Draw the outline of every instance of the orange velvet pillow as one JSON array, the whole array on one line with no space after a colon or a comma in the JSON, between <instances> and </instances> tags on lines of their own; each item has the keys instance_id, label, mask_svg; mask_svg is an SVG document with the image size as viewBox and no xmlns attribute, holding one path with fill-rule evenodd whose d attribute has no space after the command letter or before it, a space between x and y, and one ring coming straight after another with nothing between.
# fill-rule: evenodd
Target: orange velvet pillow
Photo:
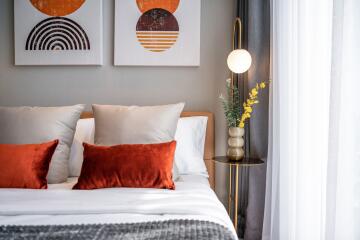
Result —
<instances>
[{"instance_id":1,"label":"orange velvet pillow","mask_svg":"<svg viewBox=\"0 0 360 240\"><path fill-rule=\"evenodd\" d=\"M0 188L22 188L43 189L47 189L47 174L49 169L49 165L53 154L58 144L58 139L50 142L39 144L26 144L22 145L12 144L0 144Z\"/></svg>"},{"instance_id":2,"label":"orange velvet pillow","mask_svg":"<svg viewBox=\"0 0 360 240\"><path fill-rule=\"evenodd\" d=\"M110 146L99 146L83 143L84 149L84 160L78 182L73 189L92 189L118 187L151 188L176 189L172 178L172 171L175 148L176 148L176 141L157 144L129 144Z\"/></svg>"}]
</instances>

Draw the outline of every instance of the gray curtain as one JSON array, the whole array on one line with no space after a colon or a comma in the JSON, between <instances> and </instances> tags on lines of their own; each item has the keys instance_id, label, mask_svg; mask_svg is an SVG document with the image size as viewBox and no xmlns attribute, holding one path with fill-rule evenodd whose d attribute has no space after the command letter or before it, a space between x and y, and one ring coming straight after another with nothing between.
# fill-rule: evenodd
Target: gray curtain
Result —
<instances>
[{"instance_id":1,"label":"gray curtain","mask_svg":"<svg viewBox=\"0 0 360 240\"><path fill-rule=\"evenodd\" d=\"M250 88L254 87L257 82L269 80L270 62L270 0L237 0L237 15L241 18L243 25L242 47L248 49L252 57L253 61L252 65L248 73L239 77L238 82L239 87L242 87L247 93ZM245 227L244 240L254 240L261 239L263 221L266 177L266 163L265 165L252 167L242 170L242 180L245 184L240 192L248 196L244 204L245 208L240 210L245 217ZM247 127L246 144L246 153L248 156L261 158L266 162L268 135L268 115L269 93L268 88L260 92L259 99L260 103L256 105L250 123Z\"/></svg>"}]
</instances>

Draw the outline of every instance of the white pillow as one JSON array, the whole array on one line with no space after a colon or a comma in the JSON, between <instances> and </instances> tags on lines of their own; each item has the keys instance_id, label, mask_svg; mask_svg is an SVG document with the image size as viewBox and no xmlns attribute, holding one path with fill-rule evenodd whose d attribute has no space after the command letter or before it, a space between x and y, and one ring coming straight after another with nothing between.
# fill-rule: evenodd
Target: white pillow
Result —
<instances>
[{"instance_id":1,"label":"white pillow","mask_svg":"<svg viewBox=\"0 0 360 240\"><path fill-rule=\"evenodd\" d=\"M208 177L206 166L203 158L204 156L204 150L206 133L207 121L207 117L201 116L194 117L188 117L182 118L178 121L177 130L175 136L175 140L177 141L177 145L175 153L175 164L180 175L190 174L197 175L202 175Z\"/></svg>"},{"instance_id":2,"label":"white pillow","mask_svg":"<svg viewBox=\"0 0 360 240\"><path fill-rule=\"evenodd\" d=\"M80 176L81 169L83 161L83 142L94 144L94 139L95 127L94 118L90 118L86 119L80 119L77 123L76 130L73 142L71 148L69 163L69 176L72 177L76 177Z\"/></svg>"}]
</instances>

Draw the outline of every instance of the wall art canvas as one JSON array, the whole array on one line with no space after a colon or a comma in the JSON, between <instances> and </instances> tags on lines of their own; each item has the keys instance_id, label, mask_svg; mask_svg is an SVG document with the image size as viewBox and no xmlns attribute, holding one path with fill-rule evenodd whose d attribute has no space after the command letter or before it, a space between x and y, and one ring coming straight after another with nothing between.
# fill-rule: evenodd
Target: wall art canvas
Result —
<instances>
[{"instance_id":1,"label":"wall art canvas","mask_svg":"<svg viewBox=\"0 0 360 240\"><path fill-rule=\"evenodd\" d=\"M115 51L114 55L115 65L138 66L200 66L200 24L201 0L115 0Z\"/></svg>"},{"instance_id":2,"label":"wall art canvas","mask_svg":"<svg viewBox=\"0 0 360 240\"><path fill-rule=\"evenodd\" d=\"M14 7L15 49L15 65L102 65L102 0L14 0Z\"/></svg>"}]
</instances>

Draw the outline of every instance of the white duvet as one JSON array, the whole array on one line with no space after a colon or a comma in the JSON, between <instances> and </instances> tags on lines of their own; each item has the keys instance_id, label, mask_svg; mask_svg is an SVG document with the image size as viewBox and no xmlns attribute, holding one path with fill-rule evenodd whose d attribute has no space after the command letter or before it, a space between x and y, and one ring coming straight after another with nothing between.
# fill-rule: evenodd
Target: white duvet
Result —
<instances>
[{"instance_id":1,"label":"white duvet","mask_svg":"<svg viewBox=\"0 0 360 240\"><path fill-rule=\"evenodd\" d=\"M232 223L225 209L209 186L207 181L204 177L198 176L182 176L180 181L176 181L176 190L121 188L90 190L71 190L77 179L70 179L69 183L54 185L49 185L49 190L4 189L0 189L0 225L32 225L55 224L117 223L177 219L192 219L212 221L220 224L228 228L236 236Z\"/></svg>"}]
</instances>

